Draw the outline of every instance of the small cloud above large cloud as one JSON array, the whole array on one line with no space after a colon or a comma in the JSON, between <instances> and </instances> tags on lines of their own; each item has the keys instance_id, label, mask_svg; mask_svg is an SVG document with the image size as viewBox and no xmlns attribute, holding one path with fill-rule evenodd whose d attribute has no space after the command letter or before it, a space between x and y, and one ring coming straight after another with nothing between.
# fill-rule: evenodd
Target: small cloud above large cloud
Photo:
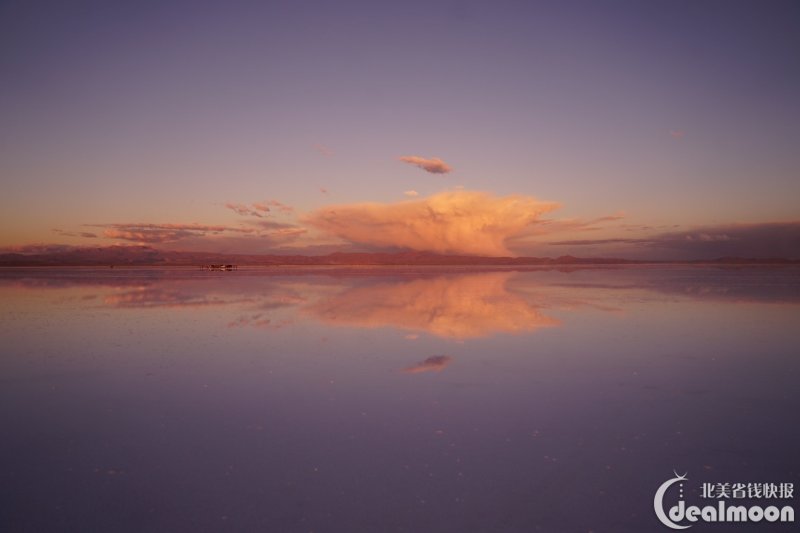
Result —
<instances>
[{"instance_id":1,"label":"small cloud above large cloud","mask_svg":"<svg viewBox=\"0 0 800 533\"><path fill-rule=\"evenodd\" d=\"M446 191L427 198L387 204L371 203L331 206L320 209L307 216L305 221L320 230L354 243L445 253L497 256L512 255L506 245L506 240L522 232L541 215L558 207L556 203L540 201L532 197L517 195L497 197L488 193L472 191Z\"/></svg>"},{"instance_id":2,"label":"small cloud above large cloud","mask_svg":"<svg viewBox=\"0 0 800 533\"><path fill-rule=\"evenodd\" d=\"M414 165L430 173L437 174L445 174L449 173L453 170L452 167L439 158L427 158L414 155L406 156L399 157L399 160L406 163Z\"/></svg>"}]
</instances>

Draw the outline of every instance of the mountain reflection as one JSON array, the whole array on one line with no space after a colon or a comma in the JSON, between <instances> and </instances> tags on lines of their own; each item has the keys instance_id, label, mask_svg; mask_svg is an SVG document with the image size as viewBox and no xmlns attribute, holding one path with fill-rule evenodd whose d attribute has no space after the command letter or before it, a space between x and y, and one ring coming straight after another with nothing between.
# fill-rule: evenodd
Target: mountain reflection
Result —
<instances>
[{"instance_id":1,"label":"mountain reflection","mask_svg":"<svg viewBox=\"0 0 800 533\"><path fill-rule=\"evenodd\" d=\"M217 322L229 331L251 329L266 331L290 330L312 320L333 327L360 328L398 328L409 342L426 334L445 339L463 340L499 334L525 333L560 324L551 314L573 316L578 313L599 312L626 313L636 303L687 301L723 305L749 303L780 305L800 302L800 271L796 268L726 268L671 266L656 268L612 268L512 271L368 268L314 269L264 269L211 275L207 272L175 269L0 269L0 299L11 309L45 310L55 305L73 311L83 308L114 309L130 313L160 310L208 317L209 325ZM420 371L442 370L433 360L433 365L419 364Z\"/></svg>"},{"instance_id":2,"label":"mountain reflection","mask_svg":"<svg viewBox=\"0 0 800 533\"><path fill-rule=\"evenodd\" d=\"M391 326L407 330L425 332L441 337L460 339L482 337L497 333L528 332L539 328L559 325L558 321L543 314L538 307L507 288L508 280L516 274L511 271L460 275L398 282L388 282L349 288L309 306L304 310L326 324L367 328Z\"/></svg>"}]
</instances>

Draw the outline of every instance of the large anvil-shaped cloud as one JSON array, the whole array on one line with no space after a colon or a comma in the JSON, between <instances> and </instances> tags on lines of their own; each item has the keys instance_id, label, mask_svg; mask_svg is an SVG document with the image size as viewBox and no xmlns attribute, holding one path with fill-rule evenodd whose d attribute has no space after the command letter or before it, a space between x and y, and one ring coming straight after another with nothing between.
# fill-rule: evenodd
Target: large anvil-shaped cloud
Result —
<instances>
[{"instance_id":1,"label":"large anvil-shaped cloud","mask_svg":"<svg viewBox=\"0 0 800 533\"><path fill-rule=\"evenodd\" d=\"M488 193L472 191L448 191L424 199L403 201L389 204L369 203L326 207L311 213L305 218L305 222L323 231L355 243L380 246L389 246L441 253L453 253L490 256L511 256L505 242L508 238L517 235L541 215L558 207L556 203L542 202L530 197L517 195L502 197L496 197Z\"/></svg>"}]
</instances>

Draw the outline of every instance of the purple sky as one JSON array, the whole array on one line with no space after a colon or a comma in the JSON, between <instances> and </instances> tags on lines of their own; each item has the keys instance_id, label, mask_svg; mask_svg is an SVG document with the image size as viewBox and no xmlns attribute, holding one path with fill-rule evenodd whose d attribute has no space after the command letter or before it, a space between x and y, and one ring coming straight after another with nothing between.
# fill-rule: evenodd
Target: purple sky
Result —
<instances>
[{"instance_id":1,"label":"purple sky","mask_svg":"<svg viewBox=\"0 0 800 533\"><path fill-rule=\"evenodd\" d=\"M175 249L259 252L407 247L447 252L682 258L727 255L800 256L800 31L800 5L796 2L674 1L642 2L14 2L0 3L0 224L0 247L18 248L33 244L99 245L141 243Z\"/></svg>"}]
</instances>

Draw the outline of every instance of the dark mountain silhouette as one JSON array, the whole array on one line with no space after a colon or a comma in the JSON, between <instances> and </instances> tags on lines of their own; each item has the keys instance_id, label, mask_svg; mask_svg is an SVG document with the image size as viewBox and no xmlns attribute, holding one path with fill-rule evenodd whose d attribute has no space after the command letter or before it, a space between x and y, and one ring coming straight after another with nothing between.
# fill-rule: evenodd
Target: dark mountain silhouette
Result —
<instances>
[{"instance_id":1,"label":"dark mountain silhouette","mask_svg":"<svg viewBox=\"0 0 800 533\"><path fill-rule=\"evenodd\" d=\"M184 266L216 264L233 264L245 266L315 265L460 265L486 266L628 264L642 264L651 262L612 258L581 258L567 255L555 258L539 257L493 257L437 254L428 252L369 253L365 252L348 253L338 252L325 255L224 254L218 253L166 251L147 246L110 246L106 247L79 247L42 253L0 253L0 266ZM751 264L796 264L800 262L780 258L764 259L729 257L706 261L682 261L681 263Z\"/></svg>"}]
</instances>

